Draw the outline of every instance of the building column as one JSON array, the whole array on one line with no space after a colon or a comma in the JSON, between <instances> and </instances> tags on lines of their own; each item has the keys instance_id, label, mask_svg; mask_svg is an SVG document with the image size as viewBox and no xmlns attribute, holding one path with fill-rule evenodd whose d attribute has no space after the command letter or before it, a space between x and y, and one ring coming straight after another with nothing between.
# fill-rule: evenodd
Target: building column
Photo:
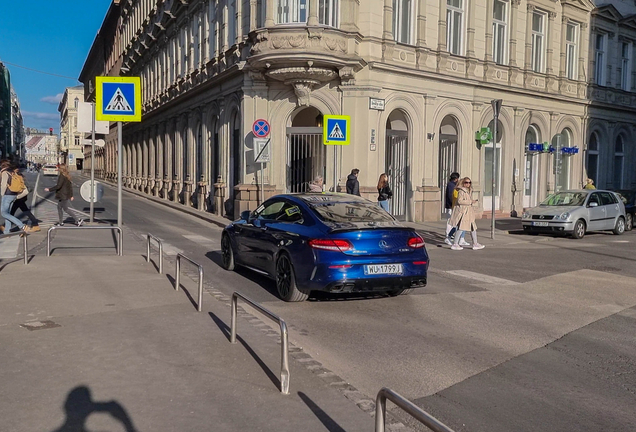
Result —
<instances>
[{"instance_id":1,"label":"building column","mask_svg":"<svg viewBox=\"0 0 636 432\"><path fill-rule=\"evenodd\" d=\"M275 24L275 19L274 21L275 16L276 4L277 0L266 0L266 13L264 26L267 27L273 27Z\"/></svg>"},{"instance_id":2,"label":"building column","mask_svg":"<svg viewBox=\"0 0 636 432\"><path fill-rule=\"evenodd\" d=\"M320 0L308 0L309 4L309 11L307 23L308 26L318 26L319 24L318 13L318 1Z\"/></svg>"},{"instance_id":3,"label":"building column","mask_svg":"<svg viewBox=\"0 0 636 432\"><path fill-rule=\"evenodd\" d=\"M342 0L340 7L340 15L341 17L340 28L345 31L358 32L359 30L357 23L359 0Z\"/></svg>"},{"instance_id":4,"label":"building column","mask_svg":"<svg viewBox=\"0 0 636 432\"><path fill-rule=\"evenodd\" d=\"M567 77L566 64L567 56L566 47L567 25L569 21L568 17L562 15L561 37L560 50L559 73L558 75L562 78Z\"/></svg>"},{"instance_id":5,"label":"building column","mask_svg":"<svg viewBox=\"0 0 636 432\"><path fill-rule=\"evenodd\" d=\"M419 0L418 4L417 23L417 34L416 43L418 47L426 48L426 10L427 0Z\"/></svg>"},{"instance_id":6,"label":"building column","mask_svg":"<svg viewBox=\"0 0 636 432\"><path fill-rule=\"evenodd\" d=\"M392 0L384 0L384 4L383 11L384 13L383 18L384 26L383 35L383 39L389 40L393 40L394 38L392 26L393 22L393 11Z\"/></svg>"},{"instance_id":7,"label":"building column","mask_svg":"<svg viewBox=\"0 0 636 432\"><path fill-rule=\"evenodd\" d=\"M517 66L517 41L516 36L518 15L518 11L521 0L511 0L511 9L509 29L510 38L509 39L509 66Z\"/></svg>"},{"instance_id":8,"label":"building column","mask_svg":"<svg viewBox=\"0 0 636 432\"><path fill-rule=\"evenodd\" d=\"M468 14L467 29L467 38L466 53L466 57L471 58L476 57L475 50L475 34L476 30L475 13L475 2L467 2L466 14ZM488 2L490 5L491 1Z\"/></svg>"},{"instance_id":9,"label":"building column","mask_svg":"<svg viewBox=\"0 0 636 432\"><path fill-rule=\"evenodd\" d=\"M551 75L554 73L553 68L553 48L554 40L556 39L555 34L557 30L555 26L555 19L557 15L556 12L548 12L548 25L546 51L546 74Z\"/></svg>"},{"instance_id":10,"label":"building column","mask_svg":"<svg viewBox=\"0 0 636 432\"><path fill-rule=\"evenodd\" d=\"M257 19L257 0L250 0L250 31L251 32L256 30L258 26Z\"/></svg>"},{"instance_id":11,"label":"building column","mask_svg":"<svg viewBox=\"0 0 636 432\"><path fill-rule=\"evenodd\" d=\"M438 33L438 51L447 51L447 34L446 11L446 7L447 3L446 0L439 0L439 10Z\"/></svg>"},{"instance_id":12,"label":"building column","mask_svg":"<svg viewBox=\"0 0 636 432\"><path fill-rule=\"evenodd\" d=\"M590 37L588 32L586 31L588 27L588 23L581 23L580 25L578 49L578 80L584 83L585 79L585 60L586 58L585 53L590 45L589 44ZM589 72L590 79L592 78L592 74Z\"/></svg>"},{"instance_id":13,"label":"building column","mask_svg":"<svg viewBox=\"0 0 636 432\"><path fill-rule=\"evenodd\" d=\"M532 22L534 10L535 9L534 5L527 5L526 35L525 55L524 68L528 71L532 69Z\"/></svg>"}]
</instances>

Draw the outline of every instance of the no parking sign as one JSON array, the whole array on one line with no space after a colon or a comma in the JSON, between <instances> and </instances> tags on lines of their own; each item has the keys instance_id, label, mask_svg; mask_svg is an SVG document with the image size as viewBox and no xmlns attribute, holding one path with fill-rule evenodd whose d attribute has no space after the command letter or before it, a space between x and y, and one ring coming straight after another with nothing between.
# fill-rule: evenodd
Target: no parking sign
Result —
<instances>
[{"instance_id":1,"label":"no parking sign","mask_svg":"<svg viewBox=\"0 0 636 432\"><path fill-rule=\"evenodd\" d=\"M260 138L265 138L269 135L271 127L267 120L262 119L258 119L253 123L253 127L252 131L255 137Z\"/></svg>"}]
</instances>

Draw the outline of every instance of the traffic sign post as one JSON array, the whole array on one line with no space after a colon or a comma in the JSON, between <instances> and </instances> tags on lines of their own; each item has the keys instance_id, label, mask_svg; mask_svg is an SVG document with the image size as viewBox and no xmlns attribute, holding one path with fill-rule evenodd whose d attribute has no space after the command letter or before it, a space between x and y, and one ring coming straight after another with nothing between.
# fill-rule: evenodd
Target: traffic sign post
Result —
<instances>
[{"instance_id":1,"label":"traffic sign post","mask_svg":"<svg viewBox=\"0 0 636 432\"><path fill-rule=\"evenodd\" d=\"M141 81L140 77L110 77L98 76L96 79L96 90L95 119L102 121L114 121L118 122L117 126L118 144L118 168L117 172L118 190L118 225L121 229L122 223L122 166L123 162L122 149L122 122L141 122L142 110L141 85Z\"/></svg>"},{"instance_id":2,"label":"traffic sign post","mask_svg":"<svg viewBox=\"0 0 636 432\"><path fill-rule=\"evenodd\" d=\"M561 134L555 134L555 146L554 157L553 172L555 176L555 180L554 193L558 192L559 184L558 186L559 176L561 174L562 164L561 138Z\"/></svg>"},{"instance_id":3,"label":"traffic sign post","mask_svg":"<svg viewBox=\"0 0 636 432\"><path fill-rule=\"evenodd\" d=\"M264 203L264 163L271 161L271 153L269 144L272 139L264 138L253 138L255 158L255 163L260 163L261 181L260 194L260 204Z\"/></svg>"},{"instance_id":4,"label":"traffic sign post","mask_svg":"<svg viewBox=\"0 0 636 432\"><path fill-rule=\"evenodd\" d=\"M264 138L268 137L271 129L271 127L268 121L263 119L257 119L253 124L252 132L256 138Z\"/></svg>"},{"instance_id":5,"label":"traffic sign post","mask_svg":"<svg viewBox=\"0 0 636 432\"><path fill-rule=\"evenodd\" d=\"M342 115L325 115L323 118L323 144L328 145L341 146L350 144L351 122L350 116ZM338 156L337 147L334 147L334 184L333 191L337 193L338 181Z\"/></svg>"}]
</instances>

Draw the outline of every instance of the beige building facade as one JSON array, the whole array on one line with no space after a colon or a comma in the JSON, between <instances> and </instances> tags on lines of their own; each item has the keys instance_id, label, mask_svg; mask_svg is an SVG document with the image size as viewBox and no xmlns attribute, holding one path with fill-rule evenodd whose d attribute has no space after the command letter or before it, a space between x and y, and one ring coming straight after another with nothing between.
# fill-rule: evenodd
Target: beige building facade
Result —
<instances>
[{"instance_id":1,"label":"beige building facade","mask_svg":"<svg viewBox=\"0 0 636 432\"><path fill-rule=\"evenodd\" d=\"M84 100L84 86L78 86L66 88L63 96L58 107L60 114L60 158L62 162L68 164L69 170L82 170L84 158L83 144L84 136L77 130L78 112L78 103Z\"/></svg>"},{"instance_id":2,"label":"beige building facade","mask_svg":"<svg viewBox=\"0 0 636 432\"><path fill-rule=\"evenodd\" d=\"M597 92L619 94L622 100L633 100L633 77L628 90L616 89L615 80L596 84L594 70L600 60L609 76L616 76L616 53L600 59L592 47L601 28L614 33L617 40L629 37L607 27L621 20L600 23L604 9L587 0L281 0L180 1L122 0L113 2L80 76L88 100L93 96L95 75L126 75L143 77L143 122L123 125L124 176L127 187L203 210L233 217L260 204L261 164L255 162L253 123L260 118L270 122L271 161L263 164L264 194L304 191L315 176L323 176L327 189L342 188L351 169L358 168L362 194L375 201L378 176L385 171L395 192L391 210L397 218L418 221L439 219L443 209L443 190L451 171L472 177L475 197L487 213L494 199L497 211L506 215L536 204L556 189L580 188L588 176L588 164L597 161L598 184L610 186L600 173L615 161L604 139L616 139L608 130L633 119L615 95L601 103ZM350 115L350 146L323 146L324 115ZM98 175L108 179L116 178L116 131L113 127L97 157ZM503 99L495 144L476 141L475 133L493 122L492 99ZM623 132L624 164L633 163L635 157L629 135ZM636 187L634 174L622 171L621 186ZM587 154L591 131L598 134L598 149ZM528 151L528 144L548 143L545 152ZM557 147L562 159L559 173L553 173ZM492 179L494 154L498 162Z\"/></svg>"}]
</instances>

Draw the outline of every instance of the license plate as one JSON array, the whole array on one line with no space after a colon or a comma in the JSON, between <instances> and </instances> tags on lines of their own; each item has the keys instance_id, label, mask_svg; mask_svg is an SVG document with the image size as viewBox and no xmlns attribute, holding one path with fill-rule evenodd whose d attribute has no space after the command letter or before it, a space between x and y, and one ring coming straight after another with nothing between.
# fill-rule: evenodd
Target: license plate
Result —
<instances>
[{"instance_id":1,"label":"license plate","mask_svg":"<svg viewBox=\"0 0 636 432\"><path fill-rule=\"evenodd\" d=\"M365 275L393 274L403 274L403 269L402 264L382 264L378 265L364 265L364 271Z\"/></svg>"},{"instance_id":2,"label":"license plate","mask_svg":"<svg viewBox=\"0 0 636 432\"><path fill-rule=\"evenodd\" d=\"M532 225L535 226L545 227L549 226L549 223L547 222L532 222Z\"/></svg>"}]
</instances>

